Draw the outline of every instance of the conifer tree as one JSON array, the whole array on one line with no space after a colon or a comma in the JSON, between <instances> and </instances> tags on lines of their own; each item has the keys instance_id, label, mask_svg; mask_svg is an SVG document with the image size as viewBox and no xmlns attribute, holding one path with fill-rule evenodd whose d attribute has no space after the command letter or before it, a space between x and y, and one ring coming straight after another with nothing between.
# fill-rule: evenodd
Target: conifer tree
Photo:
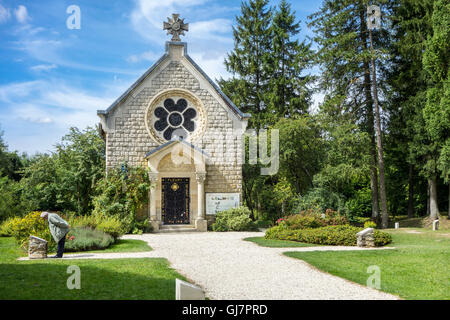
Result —
<instances>
[{"instance_id":1,"label":"conifer tree","mask_svg":"<svg viewBox=\"0 0 450 320\"><path fill-rule=\"evenodd\" d=\"M271 28L273 38L272 43L273 47L270 64L271 68L270 91L268 95L271 115L277 118L287 118L292 117L297 114L304 114L308 112L308 107L310 103L311 93L309 86L313 80L312 76L303 74L306 68L310 67L312 60L312 56L311 45L293 38L300 32L300 22L295 21L295 12L291 12L291 5L284 0L282 0L274 15L273 22Z\"/></svg>"},{"instance_id":2,"label":"conifer tree","mask_svg":"<svg viewBox=\"0 0 450 320\"><path fill-rule=\"evenodd\" d=\"M226 56L225 63L226 69L234 76L229 80L220 79L219 84L222 89L243 112L251 113L252 117L249 122L249 126L258 129L264 127L267 121L267 95L270 77L270 69L269 65L271 52L271 34L270 27L273 14L273 10L268 7L268 0L251 0L241 3L241 15L236 18L237 22L237 26L233 27L234 45L233 51Z\"/></svg>"},{"instance_id":3,"label":"conifer tree","mask_svg":"<svg viewBox=\"0 0 450 320\"><path fill-rule=\"evenodd\" d=\"M371 90L370 63L371 51L369 47L369 37L366 22L368 0L324 0L319 11L310 16L311 21L309 25L313 28L316 34L315 40L318 44L317 62L321 66L320 89L326 93L324 107L330 116L348 113L360 127L369 134L370 141L370 171L372 198L372 217L377 218L379 214L378 171L376 152L373 105L373 98ZM374 37L374 43L377 48L383 48L386 31L379 31ZM378 50L378 59L382 59L382 52Z\"/></svg>"}]
</instances>

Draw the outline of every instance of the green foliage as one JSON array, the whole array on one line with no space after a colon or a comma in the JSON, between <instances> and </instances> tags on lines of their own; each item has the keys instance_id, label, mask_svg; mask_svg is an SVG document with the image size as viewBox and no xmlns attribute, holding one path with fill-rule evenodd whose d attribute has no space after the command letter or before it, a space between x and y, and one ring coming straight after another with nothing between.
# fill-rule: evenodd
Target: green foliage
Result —
<instances>
[{"instance_id":1,"label":"green foliage","mask_svg":"<svg viewBox=\"0 0 450 320\"><path fill-rule=\"evenodd\" d=\"M66 240L65 247L65 251L69 252L82 251L94 250L99 249L104 249L114 243L114 238L110 235L100 230L95 230L90 228L84 227L77 227L71 229L68 234Z\"/></svg>"},{"instance_id":2,"label":"green foliage","mask_svg":"<svg viewBox=\"0 0 450 320\"><path fill-rule=\"evenodd\" d=\"M70 133L63 137L61 143L56 146L57 151L51 154L38 154L31 158L28 165L24 168L23 177L20 182L21 188L21 200L26 206L26 210L49 210L74 211L80 214L91 211L93 207L92 199L95 194L95 185L104 175L105 168L104 163L104 142L95 129L89 128L82 131L76 128L71 128Z\"/></svg>"},{"instance_id":3,"label":"green foliage","mask_svg":"<svg viewBox=\"0 0 450 320\"><path fill-rule=\"evenodd\" d=\"M285 240L294 241L298 241L299 238L300 230L293 230L284 225L279 225L270 228L266 231L265 235L265 239Z\"/></svg>"},{"instance_id":4,"label":"green foliage","mask_svg":"<svg viewBox=\"0 0 450 320\"><path fill-rule=\"evenodd\" d=\"M311 209L306 211L302 211L301 213L289 216L283 218L281 223L286 225L290 229L295 230L299 229L316 228L332 225L343 225L348 224L347 218L335 211L328 209L323 213L319 210L315 209Z\"/></svg>"},{"instance_id":5,"label":"green foliage","mask_svg":"<svg viewBox=\"0 0 450 320\"><path fill-rule=\"evenodd\" d=\"M376 226L377 226L375 222L371 221L367 221L365 222L364 223L364 229L369 228L376 228Z\"/></svg>"},{"instance_id":6,"label":"green foliage","mask_svg":"<svg viewBox=\"0 0 450 320\"><path fill-rule=\"evenodd\" d=\"M22 215L24 209L21 201L20 200L20 185L17 181L12 180L6 176L2 177L0 175L0 222L10 217Z\"/></svg>"},{"instance_id":7,"label":"green foliage","mask_svg":"<svg viewBox=\"0 0 450 320\"><path fill-rule=\"evenodd\" d=\"M119 166L108 171L107 175L98 183L96 189L99 195L94 198L94 207L93 216L102 216L115 217L126 224L126 233L135 231L142 224L136 224L136 214L137 210L148 203L148 194L150 186L147 170L141 167L129 167L125 173Z\"/></svg>"},{"instance_id":8,"label":"green foliage","mask_svg":"<svg viewBox=\"0 0 450 320\"><path fill-rule=\"evenodd\" d=\"M12 231L11 230L11 234L15 239L19 246L24 249L28 249L29 237L32 235L44 239L48 241L48 247L49 251L56 249L56 244L49 230L48 222L40 217L41 212L36 211L28 214L22 218L18 219L13 219L10 227Z\"/></svg>"},{"instance_id":9,"label":"green foliage","mask_svg":"<svg viewBox=\"0 0 450 320\"><path fill-rule=\"evenodd\" d=\"M270 26L273 15L273 9L267 8L269 0L251 0L241 2L241 15L236 17L237 26L233 27L234 47L225 60L225 65L228 71L234 75L238 75L238 78L234 77L229 80L220 79L219 83L222 89L243 112L249 112L253 115L250 121L250 126L257 128L261 128L267 123L268 113L264 111L267 104L267 93L269 89L269 80L271 77L269 65L272 47Z\"/></svg>"},{"instance_id":10,"label":"green foliage","mask_svg":"<svg viewBox=\"0 0 450 320\"><path fill-rule=\"evenodd\" d=\"M363 229L347 225L331 225L323 227L293 230L289 229L285 226L278 226L271 228L266 231L265 238L268 239L287 240L303 242L312 244L329 245L333 245L356 246L357 237L356 234ZM392 242L391 236L387 233L383 232L377 230L374 234L375 238L375 246L382 246Z\"/></svg>"},{"instance_id":11,"label":"green foliage","mask_svg":"<svg viewBox=\"0 0 450 320\"><path fill-rule=\"evenodd\" d=\"M392 238L391 234L377 230L374 230L374 240L375 246L379 247L384 246L392 242Z\"/></svg>"},{"instance_id":12,"label":"green foliage","mask_svg":"<svg viewBox=\"0 0 450 320\"><path fill-rule=\"evenodd\" d=\"M120 219L119 217L115 216L108 216L101 214L97 213L91 215L81 216L71 215L67 220L69 224L73 227L85 228L89 228L101 231L111 235L115 240L127 232L129 228L127 224Z\"/></svg>"},{"instance_id":13,"label":"green foliage","mask_svg":"<svg viewBox=\"0 0 450 320\"><path fill-rule=\"evenodd\" d=\"M20 222L21 218L19 217L13 217L12 218L8 218L8 219L3 221L0 226L0 236L3 237L9 237L13 236L13 228Z\"/></svg>"},{"instance_id":14,"label":"green foliage","mask_svg":"<svg viewBox=\"0 0 450 320\"><path fill-rule=\"evenodd\" d=\"M251 212L247 207L241 206L242 207L233 208L223 211L217 213L215 222L212 226L212 230L221 232L228 231L254 231L256 228L254 224L250 218Z\"/></svg>"}]
</instances>

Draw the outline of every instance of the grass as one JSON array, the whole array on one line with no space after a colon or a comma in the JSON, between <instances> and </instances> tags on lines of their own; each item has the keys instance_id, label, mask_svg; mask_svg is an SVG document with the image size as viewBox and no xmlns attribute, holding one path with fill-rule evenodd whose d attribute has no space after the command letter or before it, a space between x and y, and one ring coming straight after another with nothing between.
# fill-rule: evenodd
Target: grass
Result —
<instances>
[{"instance_id":1,"label":"grass","mask_svg":"<svg viewBox=\"0 0 450 320\"><path fill-rule=\"evenodd\" d=\"M395 246L396 250L364 251L348 251L334 252L330 251L318 252L285 252L287 256L303 260L323 271L365 285L368 278L371 274L367 274L367 268L372 265L380 266L381 274L381 290L390 293L394 294L406 299L450 299L450 278L448 273L450 262L450 233L443 230L435 232L425 229L400 229L396 230L386 230L393 236L393 242L390 246Z\"/></svg>"},{"instance_id":2,"label":"grass","mask_svg":"<svg viewBox=\"0 0 450 320\"><path fill-rule=\"evenodd\" d=\"M175 278L186 279L170 268L167 259L158 258L126 259L70 260L49 259L43 260L17 261L17 257L25 255L18 247L13 238L5 237L0 237L0 299L41 299L52 300L56 299L69 300L75 299L140 300L173 300L175 296ZM66 285L69 275L66 269L71 265L79 266L81 273L81 290L69 290ZM136 242L117 243L120 249L130 245L136 246Z\"/></svg>"},{"instance_id":3,"label":"grass","mask_svg":"<svg viewBox=\"0 0 450 320\"><path fill-rule=\"evenodd\" d=\"M250 237L248 238L244 238L244 240L256 243L257 244L264 247L272 247L276 248L285 247L303 247L318 246L320 245L304 243L294 241L282 240L276 240L266 239L263 237Z\"/></svg>"},{"instance_id":4,"label":"grass","mask_svg":"<svg viewBox=\"0 0 450 320\"><path fill-rule=\"evenodd\" d=\"M82 251L82 252L97 253L102 253L123 252L140 252L151 251L152 249L146 242L142 240L126 239L119 239L107 248L102 250L98 250ZM65 255L74 254L79 254L80 252L72 252L68 253L65 253Z\"/></svg>"}]
</instances>

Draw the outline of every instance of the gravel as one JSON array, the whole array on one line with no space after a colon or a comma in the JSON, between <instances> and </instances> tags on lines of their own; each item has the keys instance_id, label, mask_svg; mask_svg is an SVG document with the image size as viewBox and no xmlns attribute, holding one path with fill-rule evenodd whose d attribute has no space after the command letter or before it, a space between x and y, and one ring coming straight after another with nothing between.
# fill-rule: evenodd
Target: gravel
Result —
<instances>
[{"instance_id":1,"label":"gravel","mask_svg":"<svg viewBox=\"0 0 450 320\"><path fill-rule=\"evenodd\" d=\"M247 237L264 236L262 232L191 232L187 233L167 233L136 235L127 235L122 238L129 239L138 239L146 241L154 250L147 252L137 252L66 254L63 259L102 259L163 257L169 260L172 268L203 289L207 297L211 299L287 300L306 299L318 300L327 299L352 299L363 300L386 299L399 299L399 297L378 291L320 271L312 267L303 261L287 257L281 254L286 251L363 250L384 250L390 248L380 249L367 249L355 247L322 246L318 247L270 248L262 247L254 243L241 240ZM20 258L21 261L29 258Z\"/></svg>"},{"instance_id":2,"label":"gravel","mask_svg":"<svg viewBox=\"0 0 450 320\"><path fill-rule=\"evenodd\" d=\"M157 254L168 259L174 269L202 288L210 299L308 299L357 299L362 300L371 299L398 299L398 297L345 280L317 270L301 260L286 257L281 253L288 251L337 250L369 250L364 248L346 247L315 247L293 248L268 248L259 246L254 243L241 240L247 237L263 236L263 233L247 232L208 232L206 233L183 233L149 234L138 236L129 235L125 238L141 239L147 241Z\"/></svg>"}]
</instances>

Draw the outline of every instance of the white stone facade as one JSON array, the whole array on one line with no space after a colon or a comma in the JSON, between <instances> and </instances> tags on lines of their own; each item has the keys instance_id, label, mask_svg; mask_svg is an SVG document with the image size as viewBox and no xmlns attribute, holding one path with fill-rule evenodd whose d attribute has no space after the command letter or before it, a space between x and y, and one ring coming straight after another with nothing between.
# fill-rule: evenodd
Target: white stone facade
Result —
<instances>
[{"instance_id":1,"label":"white stone facade","mask_svg":"<svg viewBox=\"0 0 450 320\"><path fill-rule=\"evenodd\" d=\"M154 184L150 196L150 204L147 213L155 229L159 229L164 224L161 206L161 179L167 177L189 178L189 224L198 225L201 230L206 229L205 213L204 193L214 192L231 193L242 193L242 137L247 125L247 121L250 115L242 113L217 87L192 60L187 54L187 43L177 42L167 42L165 54L126 92L107 109L98 111L102 129L105 133L106 143L106 164L108 169L125 162L133 166L140 165L149 167ZM184 96L195 111L195 130L186 136L182 142L164 140L163 135L155 131L155 110L166 97L173 97L174 101ZM171 157L181 146L185 150L180 159L184 159L181 164ZM178 118L187 119L186 112Z\"/></svg>"}]
</instances>

